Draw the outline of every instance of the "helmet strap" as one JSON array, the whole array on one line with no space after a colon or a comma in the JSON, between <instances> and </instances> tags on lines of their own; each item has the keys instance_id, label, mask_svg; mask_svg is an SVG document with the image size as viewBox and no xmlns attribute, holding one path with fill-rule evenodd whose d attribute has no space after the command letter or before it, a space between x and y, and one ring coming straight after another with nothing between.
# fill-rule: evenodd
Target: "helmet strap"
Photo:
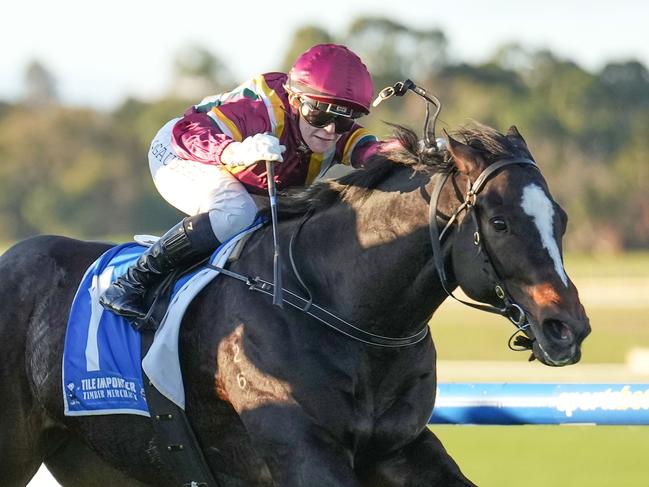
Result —
<instances>
[{"instance_id":1,"label":"helmet strap","mask_svg":"<svg viewBox=\"0 0 649 487\"><path fill-rule=\"evenodd\" d=\"M287 91L289 104L292 108L298 111L299 111L299 107L300 103L299 99L299 95L294 92L291 91Z\"/></svg>"},{"instance_id":2,"label":"helmet strap","mask_svg":"<svg viewBox=\"0 0 649 487\"><path fill-rule=\"evenodd\" d=\"M297 149L296 147L297 152L303 154L311 152L311 150L308 146L302 134L302 131L300 127L300 120L301 116L300 114L299 107L295 107L291 103L291 107L295 108L294 113L290 114L294 117L295 126L297 133L299 143Z\"/></svg>"}]
</instances>

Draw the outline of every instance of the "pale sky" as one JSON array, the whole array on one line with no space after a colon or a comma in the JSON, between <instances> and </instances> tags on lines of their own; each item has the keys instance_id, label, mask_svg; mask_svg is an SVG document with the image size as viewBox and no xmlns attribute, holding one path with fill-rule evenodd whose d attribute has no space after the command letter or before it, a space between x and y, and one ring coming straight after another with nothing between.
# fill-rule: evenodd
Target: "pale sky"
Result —
<instances>
[{"instance_id":1,"label":"pale sky","mask_svg":"<svg viewBox=\"0 0 649 487\"><path fill-rule=\"evenodd\" d=\"M56 76L59 93L65 102L110 108L129 94L151 100L168 89L173 55L183 45L194 43L204 46L224 61L239 81L260 72L278 70L292 34L296 28L308 23L315 23L335 34L344 32L354 18L362 14L390 17L407 25L420 28L439 27L447 34L453 59L474 62L487 59L497 47L507 42L517 41L531 48L551 48L558 56L572 59L588 70L600 69L607 61L636 58L649 67L649 2L641 0L618 0L606 3L595 0L477 0L415 0L409 1L369 0L285 1L281 0L229 2L213 0L115 0L108 2L81 0L16 0L3 6L0 34L0 100L14 100L21 95L25 67L30 60L38 59Z\"/></svg>"}]
</instances>

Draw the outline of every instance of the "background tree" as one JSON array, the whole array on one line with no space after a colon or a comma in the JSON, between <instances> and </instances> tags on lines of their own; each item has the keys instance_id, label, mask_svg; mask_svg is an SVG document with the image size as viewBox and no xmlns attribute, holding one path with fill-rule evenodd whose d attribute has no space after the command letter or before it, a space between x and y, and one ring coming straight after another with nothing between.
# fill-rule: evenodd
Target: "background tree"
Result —
<instances>
[{"instance_id":1,"label":"background tree","mask_svg":"<svg viewBox=\"0 0 649 487\"><path fill-rule=\"evenodd\" d=\"M199 101L204 97L232 88L232 77L229 71L220 59L213 53L198 45L187 45L179 50L174 57L171 90L171 96Z\"/></svg>"},{"instance_id":2,"label":"background tree","mask_svg":"<svg viewBox=\"0 0 649 487\"><path fill-rule=\"evenodd\" d=\"M307 25L298 29L294 32L284 55L282 65L282 71L288 72L298 56L312 46L317 44L330 43L334 42L333 37L325 30L319 26L311 25Z\"/></svg>"},{"instance_id":3,"label":"background tree","mask_svg":"<svg viewBox=\"0 0 649 487\"><path fill-rule=\"evenodd\" d=\"M409 77L439 96L444 107L437 131L453 129L474 119L504 130L515 123L524 135L560 203L565 206L572 219L565 247L572 250L649 249L649 197L646 189L649 172L649 73L643 64L634 60L613 61L594 73L550 51L530 49L513 43L500 47L486 63L448 62L446 36L437 29L413 29L383 17L362 17L354 21L340 38L315 25L306 25L295 32L283 58L287 70L298 55L313 44L325 42L345 43L363 58L374 78L376 90ZM11 241L38 233L56 233L89 238L115 234L158 232L174 224L181 216L157 194L148 172L147 152L151 140L161 125L204 97L235 87L228 68L212 52L200 46L187 46L174 57L172 90L165 97L151 102L130 98L110 113L56 104L55 78L39 63L33 62L25 72L25 99L20 104L0 103L0 241ZM393 130L382 121L405 124L421 132L425 105L415 94L382 102L362 123L382 138ZM34 105L48 110L33 110Z\"/></svg>"},{"instance_id":4,"label":"background tree","mask_svg":"<svg viewBox=\"0 0 649 487\"><path fill-rule=\"evenodd\" d=\"M424 81L444 67L447 62L447 39L443 32L437 29L420 30L409 28L402 24L386 18L376 17L360 17L351 23L347 33L342 40L364 60L373 76L376 84L381 87L405 78L412 78Z\"/></svg>"},{"instance_id":5,"label":"background tree","mask_svg":"<svg viewBox=\"0 0 649 487\"><path fill-rule=\"evenodd\" d=\"M43 108L52 105L58 101L55 78L41 62L34 60L26 66L25 75L25 103L30 106Z\"/></svg>"}]
</instances>

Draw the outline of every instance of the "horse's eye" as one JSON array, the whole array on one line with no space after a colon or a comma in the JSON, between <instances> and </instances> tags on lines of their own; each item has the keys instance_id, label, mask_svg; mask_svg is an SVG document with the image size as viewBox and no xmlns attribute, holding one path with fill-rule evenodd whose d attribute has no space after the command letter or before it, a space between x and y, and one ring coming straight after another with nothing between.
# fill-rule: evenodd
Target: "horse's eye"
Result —
<instances>
[{"instance_id":1,"label":"horse's eye","mask_svg":"<svg viewBox=\"0 0 649 487\"><path fill-rule=\"evenodd\" d=\"M498 232L503 232L507 230L507 225L504 219L496 217L496 218L491 219L491 223L494 229Z\"/></svg>"}]
</instances>

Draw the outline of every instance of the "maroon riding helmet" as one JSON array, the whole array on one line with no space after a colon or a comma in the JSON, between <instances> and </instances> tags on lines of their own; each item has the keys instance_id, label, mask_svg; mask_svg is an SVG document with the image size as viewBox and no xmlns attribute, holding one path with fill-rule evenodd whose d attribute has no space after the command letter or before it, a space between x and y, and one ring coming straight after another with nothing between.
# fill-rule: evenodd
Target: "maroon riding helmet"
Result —
<instances>
[{"instance_id":1,"label":"maroon riding helmet","mask_svg":"<svg viewBox=\"0 0 649 487\"><path fill-rule=\"evenodd\" d=\"M369 113L374 91L372 79L366 67L359 57L345 46L333 44L321 44L312 47L302 54L296 61L288 74L287 90L297 95L303 95L318 102L350 108L359 115Z\"/></svg>"}]
</instances>

